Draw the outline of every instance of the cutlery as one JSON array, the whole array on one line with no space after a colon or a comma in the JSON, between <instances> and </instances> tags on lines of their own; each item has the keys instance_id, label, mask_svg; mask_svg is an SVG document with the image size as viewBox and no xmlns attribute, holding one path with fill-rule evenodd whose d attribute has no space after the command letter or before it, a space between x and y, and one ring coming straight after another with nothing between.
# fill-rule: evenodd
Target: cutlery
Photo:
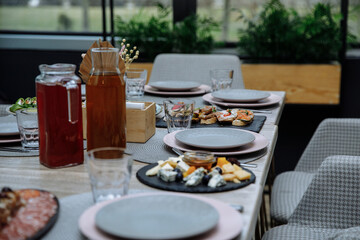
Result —
<instances>
[{"instance_id":1,"label":"cutlery","mask_svg":"<svg viewBox=\"0 0 360 240\"><path fill-rule=\"evenodd\" d=\"M174 152L179 156L183 155L184 154L180 149L173 147L172 150Z\"/></svg>"},{"instance_id":2,"label":"cutlery","mask_svg":"<svg viewBox=\"0 0 360 240\"><path fill-rule=\"evenodd\" d=\"M0 147L0 151L16 152L29 152L32 150L28 150L20 148L3 147Z\"/></svg>"},{"instance_id":3,"label":"cutlery","mask_svg":"<svg viewBox=\"0 0 360 240\"><path fill-rule=\"evenodd\" d=\"M257 164L243 163L240 161L239 160L240 165L244 167L249 167L256 168L257 166ZM178 155L180 156L184 154L180 149L173 147L172 150L174 152ZM252 159L248 161L252 161L255 159Z\"/></svg>"},{"instance_id":4,"label":"cutlery","mask_svg":"<svg viewBox=\"0 0 360 240\"><path fill-rule=\"evenodd\" d=\"M230 206L241 213L244 211L244 206L237 204L229 204Z\"/></svg>"}]
</instances>

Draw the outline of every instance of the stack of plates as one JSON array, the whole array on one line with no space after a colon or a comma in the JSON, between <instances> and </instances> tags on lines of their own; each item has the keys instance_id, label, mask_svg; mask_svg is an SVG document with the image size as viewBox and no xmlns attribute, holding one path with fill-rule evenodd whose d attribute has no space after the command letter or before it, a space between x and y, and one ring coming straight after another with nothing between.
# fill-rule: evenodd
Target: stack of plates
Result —
<instances>
[{"instance_id":1,"label":"stack of plates","mask_svg":"<svg viewBox=\"0 0 360 240\"><path fill-rule=\"evenodd\" d=\"M9 116L0 117L0 143L20 142L21 141L17 125L16 118L16 117L12 115L7 115Z\"/></svg>"},{"instance_id":2,"label":"stack of plates","mask_svg":"<svg viewBox=\"0 0 360 240\"><path fill-rule=\"evenodd\" d=\"M221 106L232 107L258 107L271 105L280 102L281 98L278 96L265 91L252 90L246 89L225 89L227 90L222 90L207 94L203 96L203 100L204 100L212 104L216 104Z\"/></svg>"},{"instance_id":3,"label":"stack of plates","mask_svg":"<svg viewBox=\"0 0 360 240\"><path fill-rule=\"evenodd\" d=\"M209 91L211 87L207 85L203 85L198 82L186 81L179 82L177 81L156 81L150 83L146 85L144 90L145 92L160 95L194 95L203 94Z\"/></svg>"},{"instance_id":4,"label":"stack of plates","mask_svg":"<svg viewBox=\"0 0 360 240\"><path fill-rule=\"evenodd\" d=\"M237 211L226 204L219 201L203 197L186 194L170 193L146 193L122 197L122 198L108 201L97 204L91 207L83 213L79 220L79 227L81 232L90 239L115 239L119 238L142 239L180 239L194 237L197 239L232 239L240 234L242 227L242 217Z\"/></svg>"},{"instance_id":5,"label":"stack of plates","mask_svg":"<svg viewBox=\"0 0 360 240\"><path fill-rule=\"evenodd\" d=\"M179 149L183 151L202 150L207 150L216 155L236 155L254 152L265 148L268 144L268 140L263 135L249 131L231 128L195 128L197 129L192 129L173 132L165 136L163 140L165 144L171 147Z\"/></svg>"}]
</instances>

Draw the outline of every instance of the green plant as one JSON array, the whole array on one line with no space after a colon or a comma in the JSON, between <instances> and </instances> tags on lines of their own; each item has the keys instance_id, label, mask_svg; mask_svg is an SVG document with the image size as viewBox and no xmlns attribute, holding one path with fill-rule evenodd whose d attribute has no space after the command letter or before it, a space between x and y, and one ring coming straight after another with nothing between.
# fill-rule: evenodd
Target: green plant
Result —
<instances>
[{"instance_id":1,"label":"green plant","mask_svg":"<svg viewBox=\"0 0 360 240\"><path fill-rule=\"evenodd\" d=\"M219 30L219 24L209 17L201 17L197 15L190 15L182 21L175 24L173 33L174 39L174 51L178 52L187 53L209 53L214 47L214 39L212 35L213 31Z\"/></svg>"},{"instance_id":2,"label":"green plant","mask_svg":"<svg viewBox=\"0 0 360 240\"><path fill-rule=\"evenodd\" d=\"M341 47L339 19L340 21L341 15L333 15L329 4L316 3L312 11L304 16L300 16L296 11L292 9L288 10L279 0L270 0L265 6L257 21L252 20L248 21L247 28L239 31L239 46L242 52L254 58L269 58L274 61L278 62L282 62L291 60L295 62L320 62L338 59L338 53Z\"/></svg>"},{"instance_id":3,"label":"green plant","mask_svg":"<svg viewBox=\"0 0 360 240\"><path fill-rule=\"evenodd\" d=\"M214 48L214 40L212 34L212 32L218 29L218 24L209 17L200 17L196 15L192 15L185 18L184 20L173 25L171 20L169 18L170 10L161 4L158 4L158 14L149 18L145 18L142 11L135 15L128 21L123 20L119 15L115 18L116 34L122 39L124 38L133 45L138 47L141 53L140 57L148 60L152 60L160 53L178 52L185 53L208 53Z\"/></svg>"},{"instance_id":4,"label":"green plant","mask_svg":"<svg viewBox=\"0 0 360 240\"><path fill-rule=\"evenodd\" d=\"M116 34L118 36L122 39L124 38L135 46L137 46L142 54L141 57L148 59L153 60L158 53L165 52L171 52L173 45L173 41L171 21L168 20L168 16L170 11L162 5L158 4L158 16L152 16L148 19L144 18L144 14L142 9L138 14L133 16L130 20L126 22L118 15L115 20Z\"/></svg>"}]
</instances>

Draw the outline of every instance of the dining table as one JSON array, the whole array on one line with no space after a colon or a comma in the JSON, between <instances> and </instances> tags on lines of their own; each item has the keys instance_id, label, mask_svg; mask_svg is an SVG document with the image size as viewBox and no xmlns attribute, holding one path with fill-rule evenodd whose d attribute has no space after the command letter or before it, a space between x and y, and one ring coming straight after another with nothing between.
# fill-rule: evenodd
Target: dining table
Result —
<instances>
[{"instance_id":1,"label":"dining table","mask_svg":"<svg viewBox=\"0 0 360 240\"><path fill-rule=\"evenodd\" d=\"M55 224L44 237L44 239L84 239L79 229L78 224L79 217L85 210L93 205L93 201L88 173L84 164L65 168L51 169L40 164L38 156L19 152L8 152L0 150L0 187L6 186L15 189L40 189L52 192L60 201L60 213ZM255 115L267 117L259 133L268 140L268 145L259 156L249 155L244 155L244 158L252 158L251 163L256 164L256 167L249 168L254 174L256 178L255 182L244 187L229 191L210 193L193 193L199 196L218 200L225 203L243 207L241 214L242 219L241 232L236 239L249 240L253 238L258 217L262 202L264 187L273 157L278 135L278 126L285 103L285 92L279 91L269 91L282 99L274 105L257 108L253 108ZM131 178L129 194L148 192L163 192L165 191L143 184L137 179L136 174L140 169L149 164L146 160L150 159L154 162L166 159L171 156L177 156L162 140L167 133L167 128L156 128L155 134L145 143L127 143L127 147L135 152ZM129 100L143 102L154 102L161 105L164 100L177 98L172 96L162 96L146 93L143 97ZM194 99L197 107L209 105L201 96L186 96L185 98ZM0 117L8 115L6 108L11 105L0 104ZM238 155L240 162L243 156ZM8 145L0 143L0 147Z\"/></svg>"}]
</instances>

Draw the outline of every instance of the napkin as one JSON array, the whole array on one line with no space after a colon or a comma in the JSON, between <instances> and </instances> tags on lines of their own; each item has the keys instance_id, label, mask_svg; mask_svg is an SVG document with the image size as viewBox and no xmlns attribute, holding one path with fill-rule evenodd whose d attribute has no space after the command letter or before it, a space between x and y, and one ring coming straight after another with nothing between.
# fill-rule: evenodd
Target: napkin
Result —
<instances>
[{"instance_id":1,"label":"napkin","mask_svg":"<svg viewBox=\"0 0 360 240\"><path fill-rule=\"evenodd\" d=\"M126 102L126 108L129 109L138 109L143 110L145 107L145 103L130 102Z\"/></svg>"}]
</instances>

